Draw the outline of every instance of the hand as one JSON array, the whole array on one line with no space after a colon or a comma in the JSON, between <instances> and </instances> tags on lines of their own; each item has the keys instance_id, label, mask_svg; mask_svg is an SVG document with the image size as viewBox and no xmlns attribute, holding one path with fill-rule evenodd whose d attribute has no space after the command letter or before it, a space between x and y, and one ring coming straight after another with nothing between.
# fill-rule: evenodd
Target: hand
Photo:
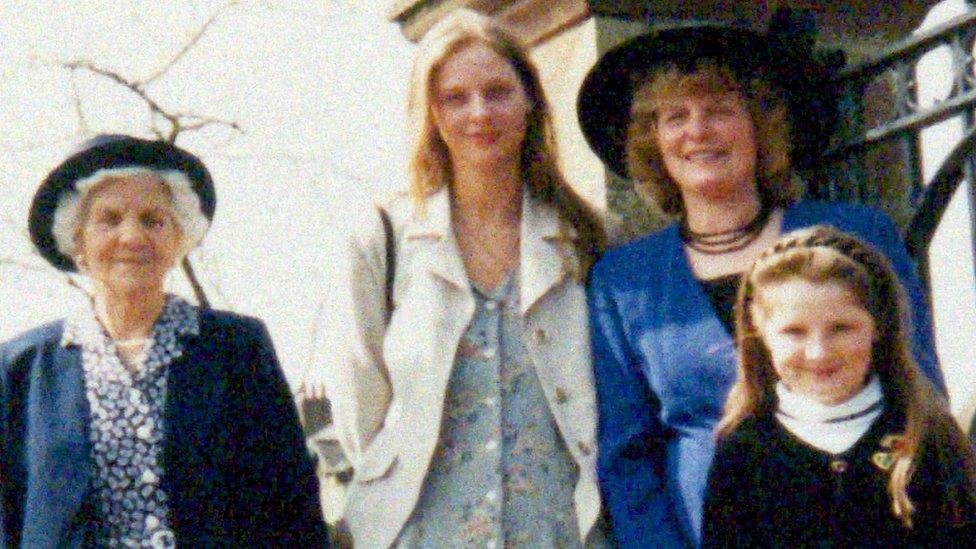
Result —
<instances>
[{"instance_id":1,"label":"hand","mask_svg":"<svg viewBox=\"0 0 976 549\"><path fill-rule=\"evenodd\" d=\"M324 382L316 380L302 380L296 392L299 401L304 400L317 400L326 398L326 387Z\"/></svg>"}]
</instances>

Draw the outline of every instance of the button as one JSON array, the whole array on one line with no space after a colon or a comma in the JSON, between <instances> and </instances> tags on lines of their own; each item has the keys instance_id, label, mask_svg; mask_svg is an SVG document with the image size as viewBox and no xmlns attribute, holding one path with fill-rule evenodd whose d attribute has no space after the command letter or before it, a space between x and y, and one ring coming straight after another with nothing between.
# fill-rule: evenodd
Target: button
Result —
<instances>
[{"instance_id":1,"label":"button","mask_svg":"<svg viewBox=\"0 0 976 549\"><path fill-rule=\"evenodd\" d=\"M577 445L580 451L584 456L588 456L591 454L592 450L589 444L584 441L579 441Z\"/></svg>"},{"instance_id":2,"label":"button","mask_svg":"<svg viewBox=\"0 0 976 549\"><path fill-rule=\"evenodd\" d=\"M158 481L158 477L151 469L146 469L141 476L141 482L145 484L154 484Z\"/></svg>"},{"instance_id":3,"label":"button","mask_svg":"<svg viewBox=\"0 0 976 549\"><path fill-rule=\"evenodd\" d=\"M497 493L493 490L490 491L486 493L485 499L490 503L494 503L497 499Z\"/></svg>"},{"instance_id":4,"label":"button","mask_svg":"<svg viewBox=\"0 0 976 549\"><path fill-rule=\"evenodd\" d=\"M569 395L567 391L562 387L557 387L555 391L555 396L557 403L561 404L565 404L569 399Z\"/></svg>"},{"instance_id":5,"label":"button","mask_svg":"<svg viewBox=\"0 0 976 549\"><path fill-rule=\"evenodd\" d=\"M498 446L498 441L494 439L491 440L485 444L485 449L489 451L491 451L495 450Z\"/></svg>"},{"instance_id":6,"label":"button","mask_svg":"<svg viewBox=\"0 0 976 549\"><path fill-rule=\"evenodd\" d=\"M842 459L838 459L830 462L830 468L832 472L839 474L845 473L848 469L848 463Z\"/></svg>"},{"instance_id":7,"label":"button","mask_svg":"<svg viewBox=\"0 0 976 549\"><path fill-rule=\"evenodd\" d=\"M496 349L494 348L486 348L483 352L485 358L491 359L495 357L496 355Z\"/></svg>"},{"instance_id":8,"label":"button","mask_svg":"<svg viewBox=\"0 0 976 549\"><path fill-rule=\"evenodd\" d=\"M485 304L486 309L490 311L497 309L498 305L497 301L493 300L487 300Z\"/></svg>"},{"instance_id":9,"label":"button","mask_svg":"<svg viewBox=\"0 0 976 549\"><path fill-rule=\"evenodd\" d=\"M143 424L136 429L136 434L140 439L144 440L148 440L152 433L151 425Z\"/></svg>"},{"instance_id":10,"label":"button","mask_svg":"<svg viewBox=\"0 0 976 549\"><path fill-rule=\"evenodd\" d=\"M176 547L175 536L170 530L160 530L153 533L150 540L150 546L154 549L173 549Z\"/></svg>"},{"instance_id":11,"label":"button","mask_svg":"<svg viewBox=\"0 0 976 549\"><path fill-rule=\"evenodd\" d=\"M497 398L493 397L488 397L483 400L483 401L486 406L493 408L497 405Z\"/></svg>"}]
</instances>

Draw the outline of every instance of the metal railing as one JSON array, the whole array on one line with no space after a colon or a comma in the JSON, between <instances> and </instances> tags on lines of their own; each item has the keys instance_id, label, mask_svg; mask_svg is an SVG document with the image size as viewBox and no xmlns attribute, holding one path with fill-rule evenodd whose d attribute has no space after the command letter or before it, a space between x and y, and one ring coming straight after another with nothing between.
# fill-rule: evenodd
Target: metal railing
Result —
<instances>
[{"instance_id":1,"label":"metal railing","mask_svg":"<svg viewBox=\"0 0 976 549\"><path fill-rule=\"evenodd\" d=\"M976 103L976 74L974 68L973 47L976 40L976 11L971 11L946 23L903 40L865 61L843 69L831 83L840 96L840 126L833 145L825 152L823 166L808 177L815 182L808 192L817 198L875 203L897 211L901 207L905 214L900 217L906 231L906 245L925 273L928 248L949 202L963 181L971 181L976 169L976 125L972 114ZM964 133L929 181L925 182L921 166L920 134L924 130L960 114L964 123ZM919 104L916 67L922 57L941 48L949 52L951 61L951 87L945 97L928 105ZM891 186L894 176L901 205L893 204L880 180ZM870 166L870 156L884 149L883 159L896 161ZM975 186L969 185L969 206L972 211L976 202ZM970 225L970 234L976 238L976 227ZM882 97L866 100L880 91Z\"/></svg>"}]
</instances>

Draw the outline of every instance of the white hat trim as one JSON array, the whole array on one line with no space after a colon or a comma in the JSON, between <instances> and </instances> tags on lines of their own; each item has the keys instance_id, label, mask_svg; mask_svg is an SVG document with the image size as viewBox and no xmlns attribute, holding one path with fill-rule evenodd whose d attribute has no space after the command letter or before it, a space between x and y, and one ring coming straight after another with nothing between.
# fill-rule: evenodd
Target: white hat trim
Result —
<instances>
[{"instance_id":1,"label":"white hat trim","mask_svg":"<svg viewBox=\"0 0 976 549\"><path fill-rule=\"evenodd\" d=\"M178 256L180 259L199 244L209 229L210 221L203 212L199 198L186 174L178 170L155 170L147 167L135 166L131 167L101 169L86 177L76 181L74 191L65 192L60 199L55 212L51 231L60 252L70 257L74 257L77 250L76 236L78 232L80 220L80 207L86 195L107 179L147 175L157 176L167 187L172 199L174 217L181 230L181 243Z\"/></svg>"}]
</instances>

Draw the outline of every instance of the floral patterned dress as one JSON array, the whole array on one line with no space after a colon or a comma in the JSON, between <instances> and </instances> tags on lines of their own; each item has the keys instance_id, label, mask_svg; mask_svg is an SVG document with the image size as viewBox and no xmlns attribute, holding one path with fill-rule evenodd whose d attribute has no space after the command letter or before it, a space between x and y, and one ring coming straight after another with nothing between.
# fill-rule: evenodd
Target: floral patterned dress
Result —
<instances>
[{"instance_id":1,"label":"floral patterned dress","mask_svg":"<svg viewBox=\"0 0 976 549\"><path fill-rule=\"evenodd\" d=\"M160 461L164 434L163 413L166 398L168 365L183 353L178 336L199 333L199 318L196 309L178 297L168 296L159 319L155 323L142 369L133 372L126 369L119 357L114 343L101 326L91 308L68 317L61 345L80 346L87 400L90 408L89 433L94 468L89 496L97 518L90 536L96 546L163 548L175 547L167 494L161 487L163 472Z\"/></svg>"},{"instance_id":2,"label":"floral patterned dress","mask_svg":"<svg viewBox=\"0 0 976 549\"><path fill-rule=\"evenodd\" d=\"M440 437L418 504L395 544L399 547L580 547L573 495L578 475L577 468L560 434L523 341L525 330L519 307L518 277L510 275L493 293L475 290L476 308L473 319L462 338L448 386Z\"/></svg>"}]
</instances>

